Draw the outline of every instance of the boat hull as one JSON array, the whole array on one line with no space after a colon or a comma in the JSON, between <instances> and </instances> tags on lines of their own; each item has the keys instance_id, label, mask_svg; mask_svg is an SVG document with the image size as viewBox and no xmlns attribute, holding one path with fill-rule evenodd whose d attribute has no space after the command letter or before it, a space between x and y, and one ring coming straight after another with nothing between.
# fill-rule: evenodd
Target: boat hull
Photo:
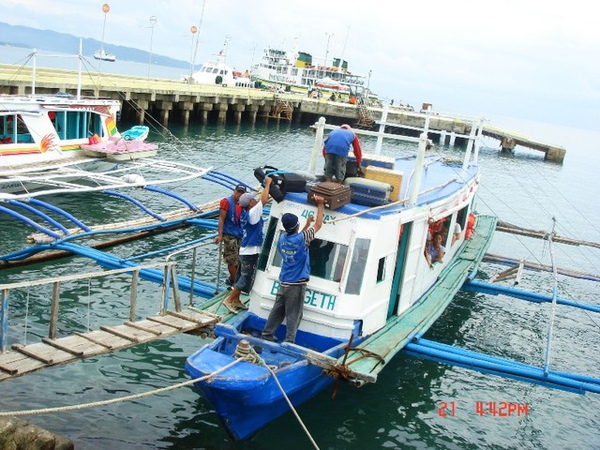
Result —
<instances>
[{"instance_id":1,"label":"boat hull","mask_svg":"<svg viewBox=\"0 0 600 450\"><path fill-rule=\"evenodd\" d=\"M230 436L235 440L247 439L274 420L289 411L290 407L275 380L267 368L246 362L239 362L233 367L207 380L194 383L195 388L210 402ZM332 383L334 379L323 374L323 368L311 365L305 359L277 371L277 378L290 401L295 407L308 400ZM186 363L186 369L193 378L206 376L223 366L232 362L233 358L216 352L206 347L189 358ZM221 364L206 364L207 361Z\"/></svg>"},{"instance_id":2,"label":"boat hull","mask_svg":"<svg viewBox=\"0 0 600 450\"><path fill-rule=\"evenodd\" d=\"M84 151L85 155L92 157L106 157L109 161L113 161L117 162L152 157L156 155L158 151L158 145L137 140L129 140L123 139L113 140L112 138L107 141L103 141L96 144L84 144L80 146Z\"/></svg>"},{"instance_id":3,"label":"boat hull","mask_svg":"<svg viewBox=\"0 0 600 450\"><path fill-rule=\"evenodd\" d=\"M216 339L186 359L185 369L192 379L202 378L194 384L195 388L214 408L220 420L232 438L236 440L245 440L277 418L290 411L289 401L295 407L310 399L332 383L334 379L324 373L323 361L334 362L345 353L347 342L299 331L296 341L306 346L266 341L257 337L266 322L249 311L234 325L219 324L215 329ZM247 341L255 362L236 359L241 341ZM280 339L285 335L286 325L281 325L275 333Z\"/></svg>"}]
</instances>

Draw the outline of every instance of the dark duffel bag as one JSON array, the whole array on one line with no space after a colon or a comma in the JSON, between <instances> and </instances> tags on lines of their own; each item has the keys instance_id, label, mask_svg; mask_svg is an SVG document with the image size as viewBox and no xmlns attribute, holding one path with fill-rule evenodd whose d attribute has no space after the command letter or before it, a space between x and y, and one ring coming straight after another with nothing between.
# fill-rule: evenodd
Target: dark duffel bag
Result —
<instances>
[{"instance_id":1,"label":"dark duffel bag","mask_svg":"<svg viewBox=\"0 0 600 450\"><path fill-rule=\"evenodd\" d=\"M262 184L264 180L267 175L272 172L277 172L278 170L277 168L270 166L265 166L258 168L254 169L254 175L257 180Z\"/></svg>"},{"instance_id":2,"label":"dark duffel bag","mask_svg":"<svg viewBox=\"0 0 600 450\"><path fill-rule=\"evenodd\" d=\"M348 160L346 163L346 169L345 178L356 177L363 177L362 169L361 168L358 164L356 160Z\"/></svg>"},{"instance_id":3,"label":"dark duffel bag","mask_svg":"<svg viewBox=\"0 0 600 450\"><path fill-rule=\"evenodd\" d=\"M272 198L278 203L284 199L286 193L291 192L304 192L307 180L305 175L299 174L292 172L281 172L271 166L265 166L254 170L255 177L262 183L265 177L271 177L273 180L269 192Z\"/></svg>"}]
</instances>

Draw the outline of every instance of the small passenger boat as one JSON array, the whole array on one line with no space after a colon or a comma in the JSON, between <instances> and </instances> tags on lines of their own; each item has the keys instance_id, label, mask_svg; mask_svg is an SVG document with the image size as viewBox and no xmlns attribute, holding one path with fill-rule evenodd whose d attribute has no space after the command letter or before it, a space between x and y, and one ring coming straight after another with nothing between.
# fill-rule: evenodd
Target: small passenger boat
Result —
<instances>
[{"instance_id":1,"label":"small passenger boat","mask_svg":"<svg viewBox=\"0 0 600 450\"><path fill-rule=\"evenodd\" d=\"M286 322L276 330L277 343L260 337L278 292L282 260L277 250L277 242L283 230L281 219L285 213L292 213L304 220L317 211L308 192L285 192L284 198L271 206L254 285L249 295L248 310L215 327L216 339L187 358L186 369L198 390L211 404L233 439L245 439L291 408L309 399L339 377L356 385L376 381L377 374L391 358L416 336L426 331L443 312L470 272L475 270L485 252L495 225L495 218L479 217L475 234L467 241L465 235L472 232L472 203L479 184L478 154L471 142L462 162L426 156L427 137L425 132L419 139L390 135L386 137L418 141L417 156L405 157L363 156L363 167L367 180L355 180L348 189L349 197L342 207L325 209L325 222L310 245L311 275L307 286L302 320L294 343L284 342ZM442 235L446 252L442 262L432 264L424 252L434 230ZM387 186L379 205L359 193L379 185ZM317 127L317 141L322 138L325 125L323 119Z\"/></svg>"},{"instance_id":2,"label":"small passenger boat","mask_svg":"<svg viewBox=\"0 0 600 450\"><path fill-rule=\"evenodd\" d=\"M117 162L157 156L158 148L157 144L144 142L150 129L146 126L135 126L130 129L122 133L118 136L111 137L106 140L101 140L95 135L89 138L89 144L82 144L81 147L86 155L93 157L104 157L108 160Z\"/></svg>"}]
</instances>

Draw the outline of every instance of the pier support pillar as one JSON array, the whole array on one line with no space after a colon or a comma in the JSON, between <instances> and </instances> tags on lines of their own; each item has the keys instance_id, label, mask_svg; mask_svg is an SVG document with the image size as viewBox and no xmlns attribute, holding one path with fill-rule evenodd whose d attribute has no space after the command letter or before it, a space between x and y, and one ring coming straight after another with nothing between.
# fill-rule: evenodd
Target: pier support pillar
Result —
<instances>
[{"instance_id":1,"label":"pier support pillar","mask_svg":"<svg viewBox=\"0 0 600 450\"><path fill-rule=\"evenodd\" d=\"M251 104L246 106L247 118L251 125L255 125L256 124L257 114L259 109L258 105L254 104Z\"/></svg>"},{"instance_id":2,"label":"pier support pillar","mask_svg":"<svg viewBox=\"0 0 600 450\"><path fill-rule=\"evenodd\" d=\"M184 102L182 106L183 114L182 112L182 117L183 125L188 127L190 119L190 115L193 110L194 104L191 102Z\"/></svg>"},{"instance_id":3,"label":"pier support pillar","mask_svg":"<svg viewBox=\"0 0 600 450\"><path fill-rule=\"evenodd\" d=\"M226 124L226 122L228 106L226 103L220 103L216 105L217 107L217 125L222 125Z\"/></svg>"},{"instance_id":4,"label":"pier support pillar","mask_svg":"<svg viewBox=\"0 0 600 450\"><path fill-rule=\"evenodd\" d=\"M166 127L168 127L168 125L170 114L171 109L172 110L173 106L173 102L164 101L161 101L157 102L160 109L160 114L161 124Z\"/></svg>"},{"instance_id":5,"label":"pier support pillar","mask_svg":"<svg viewBox=\"0 0 600 450\"><path fill-rule=\"evenodd\" d=\"M234 114L234 121L236 125L240 125L241 123L242 113L245 109L245 105L241 104L237 104L233 106Z\"/></svg>"},{"instance_id":6,"label":"pier support pillar","mask_svg":"<svg viewBox=\"0 0 600 450\"><path fill-rule=\"evenodd\" d=\"M163 108L160 112L161 118L161 124L166 127L168 127L169 118L170 114L170 110L164 109Z\"/></svg>"},{"instance_id":7,"label":"pier support pillar","mask_svg":"<svg viewBox=\"0 0 600 450\"><path fill-rule=\"evenodd\" d=\"M208 122L208 113L212 111L213 111L213 104L211 103L200 103L199 107L200 111L201 123L202 125L206 125Z\"/></svg>"},{"instance_id":8,"label":"pier support pillar","mask_svg":"<svg viewBox=\"0 0 600 450\"><path fill-rule=\"evenodd\" d=\"M260 114L260 116L262 116L264 125L269 123L269 117L271 109L271 107L272 106L264 104L266 105L261 105L259 110Z\"/></svg>"},{"instance_id":9,"label":"pier support pillar","mask_svg":"<svg viewBox=\"0 0 600 450\"><path fill-rule=\"evenodd\" d=\"M513 154L516 143L514 139L509 137L504 137L501 142L500 146L502 152Z\"/></svg>"},{"instance_id":10,"label":"pier support pillar","mask_svg":"<svg viewBox=\"0 0 600 450\"><path fill-rule=\"evenodd\" d=\"M442 130L440 134L440 139L439 143L442 147L443 146L446 144L447 136L447 132L444 130Z\"/></svg>"},{"instance_id":11,"label":"pier support pillar","mask_svg":"<svg viewBox=\"0 0 600 450\"><path fill-rule=\"evenodd\" d=\"M137 99L136 101L137 107L136 109L137 113L137 121L139 125L143 125L145 120L145 112L149 107L149 102L146 100L141 99Z\"/></svg>"},{"instance_id":12,"label":"pier support pillar","mask_svg":"<svg viewBox=\"0 0 600 450\"><path fill-rule=\"evenodd\" d=\"M566 151L564 148L560 147L549 146L545 156L545 160L550 161L557 162L561 162L561 164L564 160L565 155Z\"/></svg>"},{"instance_id":13,"label":"pier support pillar","mask_svg":"<svg viewBox=\"0 0 600 450\"><path fill-rule=\"evenodd\" d=\"M455 132L451 132L450 135L449 145L452 146L456 145L455 144L456 136Z\"/></svg>"}]
</instances>

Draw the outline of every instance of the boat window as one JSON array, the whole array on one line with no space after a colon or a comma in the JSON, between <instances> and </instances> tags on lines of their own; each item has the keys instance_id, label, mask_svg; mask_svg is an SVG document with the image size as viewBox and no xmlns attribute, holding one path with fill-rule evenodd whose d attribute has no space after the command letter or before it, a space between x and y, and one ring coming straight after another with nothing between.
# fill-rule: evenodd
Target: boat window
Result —
<instances>
[{"instance_id":1,"label":"boat window","mask_svg":"<svg viewBox=\"0 0 600 450\"><path fill-rule=\"evenodd\" d=\"M334 243L320 239L314 239L309 246L311 270L311 275L336 282L340 281L348 250L348 246Z\"/></svg>"},{"instance_id":2,"label":"boat window","mask_svg":"<svg viewBox=\"0 0 600 450\"><path fill-rule=\"evenodd\" d=\"M0 143L8 144L9 143L14 143L17 137L13 125L15 122L16 115L7 115L0 118Z\"/></svg>"},{"instance_id":3,"label":"boat window","mask_svg":"<svg viewBox=\"0 0 600 450\"><path fill-rule=\"evenodd\" d=\"M257 268L264 271L266 267L271 247L274 241L274 237L277 229L278 219L272 217L269 222L265 236L264 242L259 257ZM279 258L278 266L282 265L281 264L281 258ZM279 252L274 252L277 254ZM275 261L272 262L275 264Z\"/></svg>"},{"instance_id":4,"label":"boat window","mask_svg":"<svg viewBox=\"0 0 600 450\"><path fill-rule=\"evenodd\" d=\"M74 139L85 139L95 134L102 135L102 124L100 115L89 111L58 111L56 112L49 112L49 116L52 122L58 136L63 140Z\"/></svg>"},{"instance_id":5,"label":"boat window","mask_svg":"<svg viewBox=\"0 0 600 450\"><path fill-rule=\"evenodd\" d=\"M340 282L342 275L344 266L348 252L348 246L316 238L311 243L309 248L311 275L312 276L336 282ZM281 267L282 259L279 252L275 252L272 263L272 266Z\"/></svg>"},{"instance_id":6,"label":"boat window","mask_svg":"<svg viewBox=\"0 0 600 450\"><path fill-rule=\"evenodd\" d=\"M11 114L0 117L0 143L4 144L19 143L33 143L34 141L31 134L23 120L22 116L18 114Z\"/></svg>"},{"instance_id":7,"label":"boat window","mask_svg":"<svg viewBox=\"0 0 600 450\"><path fill-rule=\"evenodd\" d=\"M357 238L353 250L350 268L346 285L346 294L359 294L361 289L367 260L368 252L370 245L370 239Z\"/></svg>"},{"instance_id":8,"label":"boat window","mask_svg":"<svg viewBox=\"0 0 600 450\"><path fill-rule=\"evenodd\" d=\"M386 259L385 257L379 259L377 275L377 282L380 282L385 280L385 263Z\"/></svg>"}]
</instances>

